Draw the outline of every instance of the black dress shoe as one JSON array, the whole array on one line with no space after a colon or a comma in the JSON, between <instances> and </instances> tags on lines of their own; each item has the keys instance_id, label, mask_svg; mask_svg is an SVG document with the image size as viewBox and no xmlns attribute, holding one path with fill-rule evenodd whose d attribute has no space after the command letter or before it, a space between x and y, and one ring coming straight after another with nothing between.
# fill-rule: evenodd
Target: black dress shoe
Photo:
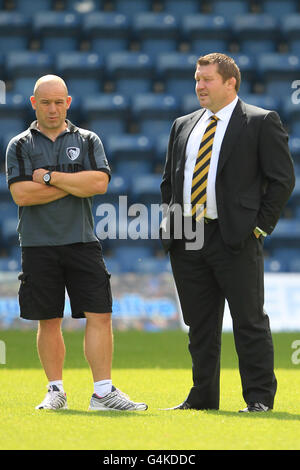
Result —
<instances>
[{"instance_id":1,"label":"black dress shoe","mask_svg":"<svg viewBox=\"0 0 300 470\"><path fill-rule=\"evenodd\" d=\"M261 403L249 403L245 409L241 410L239 410L240 413L254 412L265 412L270 411L270 408L267 406Z\"/></svg>"},{"instance_id":2,"label":"black dress shoe","mask_svg":"<svg viewBox=\"0 0 300 470\"><path fill-rule=\"evenodd\" d=\"M174 407L170 408L163 409L166 410L179 410L196 409L194 408L186 401L184 401L184 402Z\"/></svg>"}]
</instances>

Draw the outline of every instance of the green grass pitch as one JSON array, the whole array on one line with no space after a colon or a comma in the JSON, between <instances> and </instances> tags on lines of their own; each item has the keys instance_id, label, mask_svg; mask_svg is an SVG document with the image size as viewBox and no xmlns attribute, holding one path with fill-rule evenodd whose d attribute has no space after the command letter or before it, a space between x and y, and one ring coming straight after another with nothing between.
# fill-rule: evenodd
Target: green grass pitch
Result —
<instances>
[{"instance_id":1,"label":"green grass pitch","mask_svg":"<svg viewBox=\"0 0 300 470\"><path fill-rule=\"evenodd\" d=\"M47 382L39 362L36 350L36 335L34 331L0 331L0 339L6 344L6 364L0 364L0 449L26 450L30 449L57 450L87 449L106 450L227 450L234 449L239 450L300 449L300 365L292 362L292 343L300 338L300 332L274 334L276 376L278 380L278 389L273 412L260 414L238 414L238 410L244 406L232 333L224 333L222 347L221 400L219 411L165 411L160 409L178 404L186 397L191 385L191 363L187 347L187 334L180 331L149 333L136 331L114 332L115 347L112 382L134 400L147 402L150 408L145 412L88 412L89 399L93 391L92 376L82 353L83 331L64 332L67 351L64 374L64 386L67 393L69 410L56 411L36 411L35 406L44 398Z\"/></svg>"}]
</instances>

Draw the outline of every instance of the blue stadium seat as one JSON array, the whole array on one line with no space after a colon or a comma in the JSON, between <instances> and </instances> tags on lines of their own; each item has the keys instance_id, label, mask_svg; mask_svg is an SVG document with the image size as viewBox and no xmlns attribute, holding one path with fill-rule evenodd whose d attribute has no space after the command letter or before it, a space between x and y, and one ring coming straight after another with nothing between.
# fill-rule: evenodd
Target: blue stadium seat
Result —
<instances>
[{"instance_id":1,"label":"blue stadium seat","mask_svg":"<svg viewBox=\"0 0 300 470\"><path fill-rule=\"evenodd\" d=\"M174 76L177 78L187 78L193 81L196 64L197 60L199 56L195 54L183 53L179 52L169 54L161 53L157 58L157 73L160 79L165 79L170 78Z\"/></svg>"},{"instance_id":2,"label":"blue stadium seat","mask_svg":"<svg viewBox=\"0 0 300 470\"><path fill-rule=\"evenodd\" d=\"M100 93L102 86L101 78L103 77L103 62L102 57L95 53L83 52L76 51L78 52L66 52L58 53L56 57L56 69L59 75L63 76L67 83L70 94L75 97L82 98L89 95Z\"/></svg>"},{"instance_id":3,"label":"blue stadium seat","mask_svg":"<svg viewBox=\"0 0 300 470\"><path fill-rule=\"evenodd\" d=\"M230 53L230 55L234 60L238 66L241 72L242 76L242 81L252 80L255 78L256 68L256 60L253 56L242 53Z\"/></svg>"},{"instance_id":4,"label":"blue stadium seat","mask_svg":"<svg viewBox=\"0 0 300 470\"><path fill-rule=\"evenodd\" d=\"M184 95L192 93L195 90L194 73L192 73L190 78L169 78L165 79L165 92L169 94L173 94L177 99L181 99Z\"/></svg>"},{"instance_id":5,"label":"blue stadium seat","mask_svg":"<svg viewBox=\"0 0 300 470\"><path fill-rule=\"evenodd\" d=\"M125 121L121 118L96 118L98 119L89 120L88 125L89 129L97 134L100 138L102 140L109 137L109 136L126 132L126 125Z\"/></svg>"},{"instance_id":6,"label":"blue stadium seat","mask_svg":"<svg viewBox=\"0 0 300 470\"><path fill-rule=\"evenodd\" d=\"M81 15L92 13L102 9L103 5L103 0L66 0L65 7L65 11L71 11Z\"/></svg>"},{"instance_id":7,"label":"blue stadium seat","mask_svg":"<svg viewBox=\"0 0 300 470\"><path fill-rule=\"evenodd\" d=\"M136 93L150 93L152 90L152 78L116 78L114 81L115 91L129 98L134 97Z\"/></svg>"},{"instance_id":8,"label":"blue stadium seat","mask_svg":"<svg viewBox=\"0 0 300 470\"><path fill-rule=\"evenodd\" d=\"M300 22L300 13L294 13L296 14L285 15L281 20L280 25L281 35L282 33L284 39L288 41L299 39L300 39L300 30L299 26Z\"/></svg>"},{"instance_id":9,"label":"blue stadium seat","mask_svg":"<svg viewBox=\"0 0 300 470\"><path fill-rule=\"evenodd\" d=\"M280 241L287 240L299 240L300 238L300 221L293 219L280 219L277 224L273 232L272 233L272 237L273 241L276 238L282 240Z\"/></svg>"},{"instance_id":10,"label":"blue stadium seat","mask_svg":"<svg viewBox=\"0 0 300 470\"><path fill-rule=\"evenodd\" d=\"M24 15L18 12L12 12L0 11L0 52L17 51L26 50L29 43L28 38L31 33L31 19L28 15Z\"/></svg>"},{"instance_id":11,"label":"blue stadium seat","mask_svg":"<svg viewBox=\"0 0 300 470\"><path fill-rule=\"evenodd\" d=\"M181 0L164 0L164 11L170 13L174 15L179 19L184 15L189 14L195 14L200 13L201 9L201 1L189 0L185 0L184 2Z\"/></svg>"},{"instance_id":12,"label":"blue stadium seat","mask_svg":"<svg viewBox=\"0 0 300 470\"><path fill-rule=\"evenodd\" d=\"M282 80L278 79L273 80L269 79L265 84L265 88L264 93L268 95L269 96L280 96L283 100L290 99L292 91L291 88L291 80Z\"/></svg>"},{"instance_id":13,"label":"blue stadium seat","mask_svg":"<svg viewBox=\"0 0 300 470\"><path fill-rule=\"evenodd\" d=\"M276 18L276 19L280 19L286 15L291 14L297 13L298 9L297 1L293 0L262 0L262 4L263 12L269 14L270 14Z\"/></svg>"},{"instance_id":14,"label":"blue stadium seat","mask_svg":"<svg viewBox=\"0 0 300 470\"><path fill-rule=\"evenodd\" d=\"M216 15L220 15L224 17L229 21L235 16L241 14L245 14L249 13L249 7L250 5L248 1L244 2L237 0L214 0L211 2L212 6L212 13Z\"/></svg>"},{"instance_id":15,"label":"blue stadium seat","mask_svg":"<svg viewBox=\"0 0 300 470\"><path fill-rule=\"evenodd\" d=\"M291 259L289 263L289 272L299 273L300 271L300 257L292 259Z\"/></svg>"},{"instance_id":16,"label":"blue stadium seat","mask_svg":"<svg viewBox=\"0 0 300 470\"><path fill-rule=\"evenodd\" d=\"M0 124L1 134L5 135L8 134L12 135L16 135L20 133L25 130L27 126L24 124L24 120L20 118L12 118L0 117Z\"/></svg>"},{"instance_id":17,"label":"blue stadium seat","mask_svg":"<svg viewBox=\"0 0 300 470\"><path fill-rule=\"evenodd\" d=\"M228 50L228 46L227 41L220 39L195 39L191 41L191 52L198 55L199 56L214 52L226 53Z\"/></svg>"},{"instance_id":18,"label":"blue stadium seat","mask_svg":"<svg viewBox=\"0 0 300 470\"><path fill-rule=\"evenodd\" d=\"M6 102L0 105L0 118L28 118L29 110L31 106L29 101L29 97L19 93L10 92L6 92L5 99Z\"/></svg>"},{"instance_id":19,"label":"blue stadium seat","mask_svg":"<svg viewBox=\"0 0 300 470\"><path fill-rule=\"evenodd\" d=\"M290 124L295 121L300 121L300 106L299 99L298 100L294 100L290 99L291 100L283 100L282 105L282 111L284 119ZM292 95L292 93L293 89L291 88L290 90Z\"/></svg>"},{"instance_id":20,"label":"blue stadium seat","mask_svg":"<svg viewBox=\"0 0 300 470\"><path fill-rule=\"evenodd\" d=\"M150 56L144 53L127 51L127 52L112 53L107 56L106 61L107 73L113 80L116 76L122 78L151 78L153 71L154 67L153 60L151 60Z\"/></svg>"},{"instance_id":21,"label":"blue stadium seat","mask_svg":"<svg viewBox=\"0 0 300 470\"><path fill-rule=\"evenodd\" d=\"M5 272L15 272L20 271L21 267L21 263L16 260L10 257L3 257L5 258L0 258L0 271Z\"/></svg>"},{"instance_id":22,"label":"blue stadium seat","mask_svg":"<svg viewBox=\"0 0 300 470\"><path fill-rule=\"evenodd\" d=\"M20 78L30 77L38 79L42 75L48 73L53 73L53 59L50 53L42 52L37 52L27 51L25 52L11 52L7 54L6 61L6 70L7 74L11 79Z\"/></svg>"},{"instance_id":23,"label":"blue stadium seat","mask_svg":"<svg viewBox=\"0 0 300 470\"><path fill-rule=\"evenodd\" d=\"M12 246L13 245L17 243L19 239L17 231L18 217L16 216L14 217L8 217L4 218L1 222L1 234L2 244L6 247Z\"/></svg>"},{"instance_id":24,"label":"blue stadium seat","mask_svg":"<svg viewBox=\"0 0 300 470\"><path fill-rule=\"evenodd\" d=\"M131 272L129 271L135 272L138 264L142 264L144 259L148 259L152 254L152 248L145 246L133 247L135 246L119 246L114 249L114 254L121 264L123 272Z\"/></svg>"},{"instance_id":25,"label":"blue stadium seat","mask_svg":"<svg viewBox=\"0 0 300 470\"><path fill-rule=\"evenodd\" d=\"M132 182L132 186L131 189L132 193L132 197L138 202L148 205L154 203L160 203L161 198L160 189L161 179L161 175L157 174L147 174L149 175L141 176Z\"/></svg>"},{"instance_id":26,"label":"blue stadium seat","mask_svg":"<svg viewBox=\"0 0 300 470\"><path fill-rule=\"evenodd\" d=\"M118 53L112 53L107 55L106 62L106 67L107 75L115 84L115 88L116 92L126 95L130 97L137 93L151 92L154 67L154 63L150 56L146 54L137 52L120 52Z\"/></svg>"},{"instance_id":27,"label":"blue stadium seat","mask_svg":"<svg viewBox=\"0 0 300 470\"><path fill-rule=\"evenodd\" d=\"M147 54L153 58L153 59L157 57L157 55L161 53L161 51L172 53L177 51L177 41L174 39L162 38L164 39L156 38L151 38L147 39L144 39L140 41L141 51Z\"/></svg>"},{"instance_id":28,"label":"blue stadium seat","mask_svg":"<svg viewBox=\"0 0 300 470\"><path fill-rule=\"evenodd\" d=\"M132 112L134 118L141 122L146 119L174 119L177 117L179 109L179 103L175 96L171 95L163 94L147 93L149 94L138 94L132 98Z\"/></svg>"},{"instance_id":29,"label":"blue stadium seat","mask_svg":"<svg viewBox=\"0 0 300 470\"><path fill-rule=\"evenodd\" d=\"M152 139L170 132L173 122L173 120L167 119L143 119L139 124L140 133L144 134L148 137Z\"/></svg>"},{"instance_id":30,"label":"blue stadium seat","mask_svg":"<svg viewBox=\"0 0 300 470\"><path fill-rule=\"evenodd\" d=\"M178 35L178 22L174 16L168 13L163 13L145 12L137 14L133 17L132 25L133 33L138 40L158 38L161 39L175 39Z\"/></svg>"},{"instance_id":31,"label":"blue stadium seat","mask_svg":"<svg viewBox=\"0 0 300 470\"><path fill-rule=\"evenodd\" d=\"M53 4L53 0L39 0L38 3L38 9L36 3L29 0L16 0L14 1L15 5L15 8L17 12L22 14L23 15L31 15L36 14L37 8L39 12L48 12L52 10Z\"/></svg>"},{"instance_id":32,"label":"blue stadium seat","mask_svg":"<svg viewBox=\"0 0 300 470\"><path fill-rule=\"evenodd\" d=\"M265 109L272 110L279 112L281 111L281 101L277 97L265 95L266 94L249 94L243 96L243 100L248 103L252 105L260 107Z\"/></svg>"},{"instance_id":33,"label":"blue stadium seat","mask_svg":"<svg viewBox=\"0 0 300 470\"><path fill-rule=\"evenodd\" d=\"M300 120L295 120L297 121L293 121L290 126L291 127L291 131L292 135L298 135L296 136L300 135Z\"/></svg>"},{"instance_id":34,"label":"blue stadium seat","mask_svg":"<svg viewBox=\"0 0 300 470\"><path fill-rule=\"evenodd\" d=\"M81 25L80 16L70 12L63 12L51 11L46 14L37 12L32 18L34 36L41 41L43 50L53 53L60 51L70 51L78 49L78 41L81 30Z\"/></svg>"},{"instance_id":35,"label":"blue stadium seat","mask_svg":"<svg viewBox=\"0 0 300 470\"><path fill-rule=\"evenodd\" d=\"M83 37L89 41L91 50L106 56L112 52L116 52L128 49L128 41L129 21L128 16L117 12L101 12L97 11L93 13L85 15L82 21L82 29Z\"/></svg>"},{"instance_id":36,"label":"blue stadium seat","mask_svg":"<svg viewBox=\"0 0 300 470\"><path fill-rule=\"evenodd\" d=\"M262 53L269 53L276 52L277 48L277 44L276 40L268 39L244 39L239 42L240 47L240 51L245 54L253 55L254 56L258 55Z\"/></svg>"},{"instance_id":37,"label":"blue stadium seat","mask_svg":"<svg viewBox=\"0 0 300 470\"><path fill-rule=\"evenodd\" d=\"M152 2L149 0L115 0L114 5L117 12L132 16L138 13L143 12L150 11L152 7Z\"/></svg>"},{"instance_id":38,"label":"blue stadium seat","mask_svg":"<svg viewBox=\"0 0 300 470\"><path fill-rule=\"evenodd\" d=\"M128 48L128 38L113 38L107 37L105 38L91 38L90 43L91 51L102 54L104 56L106 56L111 53L114 52L126 51Z\"/></svg>"},{"instance_id":39,"label":"blue stadium seat","mask_svg":"<svg viewBox=\"0 0 300 470\"><path fill-rule=\"evenodd\" d=\"M127 162L131 160L135 161L139 161L142 159L146 159L150 158L153 154L153 141L145 135L135 134L122 134L110 136L107 140L105 144L108 157L113 163L116 161L123 161Z\"/></svg>"},{"instance_id":40,"label":"blue stadium seat","mask_svg":"<svg viewBox=\"0 0 300 470\"><path fill-rule=\"evenodd\" d=\"M86 96L90 94L96 94L101 92L102 84L101 80L94 78L76 78L70 77L67 84L70 95L79 98L77 99L82 99Z\"/></svg>"},{"instance_id":41,"label":"blue stadium seat","mask_svg":"<svg viewBox=\"0 0 300 470\"><path fill-rule=\"evenodd\" d=\"M87 121L102 122L106 120L110 120L118 122L123 120L127 117L129 108L129 103L127 98L121 95L115 94L108 94L100 93L96 95L91 94L87 94L82 101L82 110L83 116Z\"/></svg>"},{"instance_id":42,"label":"blue stadium seat","mask_svg":"<svg viewBox=\"0 0 300 470\"><path fill-rule=\"evenodd\" d=\"M152 256L152 257L142 259L142 262L136 264L136 267L135 272L142 274L159 274L165 272L171 272L171 268L169 259L165 258L156 258Z\"/></svg>"},{"instance_id":43,"label":"blue stadium seat","mask_svg":"<svg viewBox=\"0 0 300 470\"><path fill-rule=\"evenodd\" d=\"M102 57L98 54L94 53L77 51L71 52L59 52L56 56L55 65L57 72L61 75L66 79L70 77L73 78L93 78L97 79L102 78L103 74L103 61Z\"/></svg>"},{"instance_id":44,"label":"blue stadium seat","mask_svg":"<svg viewBox=\"0 0 300 470\"><path fill-rule=\"evenodd\" d=\"M296 40L292 40L288 41L289 47L289 51L291 54L300 55L300 39L294 39Z\"/></svg>"},{"instance_id":45,"label":"blue stadium seat","mask_svg":"<svg viewBox=\"0 0 300 470\"><path fill-rule=\"evenodd\" d=\"M290 269L288 269L289 266L287 261L286 260L282 260L278 258L274 257L264 258L264 268L265 272L275 273L282 272L286 272Z\"/></svg>"},{"instance_id":46,"label":"blue stadium seat","mask_svg":"<svg viewBox=\"0 0 300 470\"><path fill-rule=\"evenodd\" d=\"M264 14L249 13L247 14L239 15L235 16L232 20L232 27L238 41L248 39L270 39L271 35L273 35L277 33L278 24L276 20L272 15Z\"/></svg>"},{"instance_id":47,"label":"blue stadium seat","mask_svg":"<svg viewBox=\"0 0 300 470\"><path fill-rule=\"evenodd\" d=\"M123 176L116 173L113 173L110 181L108 186L107 193L103 195L95 196L94 199L96 205L103 202L110 202L113 204L119 201L119 195L126 195L129 190L129 183ZM109 154L108 157L109 159Z\"/></svg>"},{"instance_id":48,"label":"blue stadium seat","mask_svg":"<svg viewBox=\"0 0 300 470\"><path fill-rule=\"evenodd\" d=\"M191 113L199 109L200 109L200 104L198 99L195 93L189 93L191 94L187 94L182 97L182 101L181 110L183 115Z\"/></svg>"},{"instance_id":49,"label":"blue stadium seat","mask_svg":"<svg viewBox=\"0 0 300 470\"><path fill-rule=\"evenodd\" d=\"M272 53L268 54L261 54L257 59L257 69L261 77L264 81L269 80L279 79L286 80L290 79L292 80L296 78L296 74L300 72L300 60L298 56L290 54L282 53Z\"/></svg>"},{"instance_id":50,"label":"blue stadium seat","mask_svg":"<svg viewBox=\"0 0 300 470\"><path fill-rule=\"evenodd\" d=\"M94 12L94 13L85 15L82 21L82 31L83 37L91 42L91 48L104 54L105 50L100 51L98 48L101 44L97 44L97 39L110 39L108 40L117 39L121 39L125 40L127 45L128 38L129 22L128 17L122 13L114 12Z\"/></svg>"},{"instance_id":51,"label":"blue stadium seat","mask_svg":"<svg viewBox=\"0 0 300 470\"><path fill-rule=\"evenodd\" d=\"M30 97L33 93L34 87L37 80L40 76L44 75L44 73L36 73L34 77L29 77L21 78L23 77L15 78L13 81L13 91L18 94L22 94L25 96Z\"/></svg>"},{"instance_id":52,"label":"blue stadium seat","mask_svg":"<svg viewBox=\"0 0 300 470\"><path fill-rule=\"evenodd\" d=\"M105 259L105 263L107 267L109 273L114 274L120 274L122 271L122 267L120 262L117 257L113 256L106 256Z\"/></svg>"},{"instance_id":53,"label":"blue stadium seat","mask_svg":"<svg viewBox=\"0 0 300 470\"><path fill-rule=\"evenodd\" d=\"M272 253L272 258L280 263L282 267L282 270L287 271L289 270L289 268L291 260L296 259L294 260L300 259L300 249L298 248L290 248L280 247L275 249L274 249Z\"/></svg>"},{"instance_id":54,"label":"blue stadium seat","mask_svg":"<svg viewBox=\"0 0 300 470\"><path fill-rule=\"evenodd\" d=\"M116 160L117 160L114 164L114 170L131 184L133 180L140 177L148 174L153 171L152 165L152 161L144 159L145 160L140 160L118 161L117 157Z\"/></svg>"},{"instance_id":55,"label":"blue stadium seat","mask_svg":"<svg viewBox=\"0 0 300 470\"><path fill-rule=\"evenodd\" d=\"M230 26L228 22L224 17L216 15L204 14L195 14L191 15L187 14L182 18L181 29L184 39L189 41L193 39L219 39L227 40L231 37L231 33Z\"/></svg>"}]
</instances>

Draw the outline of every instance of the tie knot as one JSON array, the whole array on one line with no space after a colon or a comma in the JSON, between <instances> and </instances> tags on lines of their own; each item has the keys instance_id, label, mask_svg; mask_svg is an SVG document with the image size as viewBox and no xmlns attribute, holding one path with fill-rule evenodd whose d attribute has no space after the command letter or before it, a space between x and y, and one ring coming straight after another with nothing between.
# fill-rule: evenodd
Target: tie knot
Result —
<instances>
[{"instance_id":1,"label":"tie knot","mask_svg":"<svg viewBox=\"0 0 300 470\"><path fill-rule=\"evenodd\" d=\"M218 121L219 119L216 115L212 115L214 116L211 116L211 120L214 121Z\"/></svg>"}]
</instances>

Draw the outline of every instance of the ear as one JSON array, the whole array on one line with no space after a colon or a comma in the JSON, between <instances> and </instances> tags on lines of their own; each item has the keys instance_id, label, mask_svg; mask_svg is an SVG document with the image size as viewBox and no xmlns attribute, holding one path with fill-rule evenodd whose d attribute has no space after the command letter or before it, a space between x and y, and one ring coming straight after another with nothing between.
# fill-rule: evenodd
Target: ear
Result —
<instances>
[{"instance_id":1,"label":"ear","mask_svg":"<svg viewBox=\"0 0 300 470\"><path fill-rule=\"evenodd\" d=\"M36 108L36 100L34 96L31 96L30 99L32 107L35 111Z\"/></svg>"},{"instance_id":2,"label":"ear","mask_svg":"<svg viewBox=\"0 0 300 470\"><path fill-rule=\"evenodd\" d=\"M72 101L72 97L70 96L68 96L67 99L67 109L69 109Z\"/></svg>"},{"instance_id":3,"label":"ear","mask_svg":"<svg viewBox=\"0 0 300 470\"><path fill-rule=\"evenodd\" d=\"M229 87L229 88L234 89L235 89L236 83L236 78L234 77L232 77L228 79L227 83Z\"/></svg>"}]
</instances>

